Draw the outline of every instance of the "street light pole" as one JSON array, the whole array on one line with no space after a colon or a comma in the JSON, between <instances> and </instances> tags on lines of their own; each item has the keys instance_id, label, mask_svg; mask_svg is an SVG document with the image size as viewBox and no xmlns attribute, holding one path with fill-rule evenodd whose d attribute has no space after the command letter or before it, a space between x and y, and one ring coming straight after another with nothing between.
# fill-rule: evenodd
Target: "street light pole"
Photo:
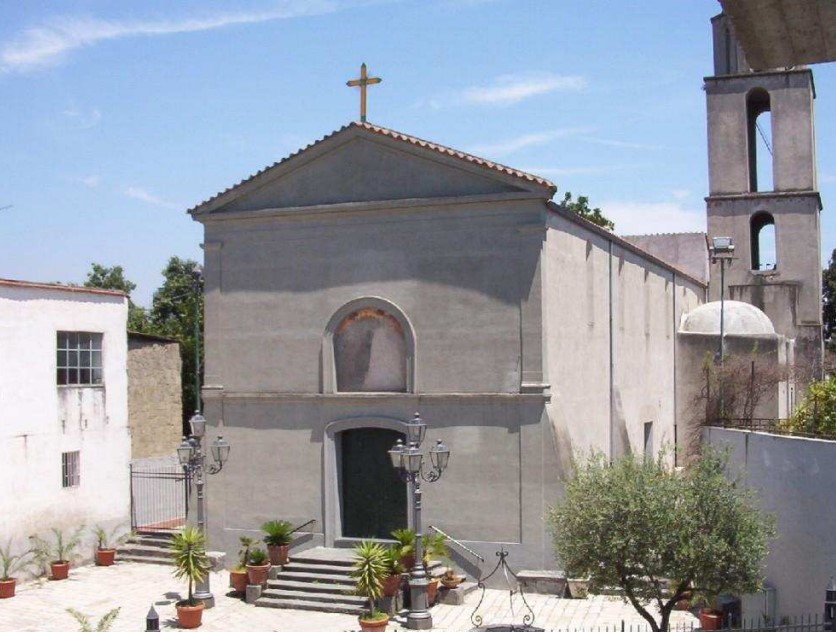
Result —
<instances>
[{"instance_id":1,"label":"street light pole","mask_svg":"<svg viewBox=\"0 0 836 632\"><path fill-rule=\"evenodd\" d=\"M426 425L416 411L412 420L406 424L408 448L400 438L388 453L393 464L402 480L407 483L413 515L413 530L415 534L415 559L410 574L410 608L407 618L407 629L432 629L432 617L430 613L427 592L428 581L423 562L423 539L421 513L422 507L422 498L421 481L432 482L439 480L448 463L450 452L440 439L430 451L432 470L424 471L424 454L419 450L426 434Z\"/></svg>"},{"instance_id":2,"label":"street light pole","mask_svg":"<svg viewBox=\"0 0 836 632\"><path fill-rule=\"evenodd\" d=\"M201 387L200 372L200 352L201 348L200 339L200 305L202 296L201 287L201 281L203 277L203 269L201 265L196 263L193 268L194 304L194 336L195 358L195 410L198 415L202 410L200 391Z\"/></svg>"},{"instance_id":3,"label":"street light pole","mask_svg":"<svg viewBox=\"0 0 836 632\"><path fill-rule=\"evenodd\" d=\"M180 463L186 472L194 477L197 499L197 529L206 537L206 529L205 474L216 474L220 472L228 458L231 446L221 435L214 441L211 447L212 463L207 466L206 459L202 446L202 440L205 434L206 419L197 411L189 421L191 428L191 436L183 439L177 450ZM214 597L211 590L209 573L196 583L195 598L202 600L207 608L214 607Z\"/></svg>"},{"instance_id":4,"label":"street light pole","mask_svg":"<svg viewBox=\"0 0 836 632\"><path fill-rule=\"evenodd\" d=\"M724 323L725 265L733 260L734 246L733 241L731 237L713 237L710 249L712 263L720 262L720 326L719 355L718 362L720 369L720 379L718 380L719 400L719 411L721 419L725 419L724 398L724 358L725 354Z\"/></svg>"}]
</instances>

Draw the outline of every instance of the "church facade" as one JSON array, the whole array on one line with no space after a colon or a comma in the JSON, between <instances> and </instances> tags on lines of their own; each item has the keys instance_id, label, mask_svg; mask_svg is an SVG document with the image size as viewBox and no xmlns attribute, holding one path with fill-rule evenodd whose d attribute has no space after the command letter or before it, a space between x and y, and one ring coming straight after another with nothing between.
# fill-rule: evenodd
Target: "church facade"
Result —
<instances>
[{"instance_id":1,"label":"church facade","mask_svg":"<svg viewBox=\"0 0 836 632\"><path fill-rule=\"evenodd\" d=\"M627 452L653 452L678 440L686 408L677 398L677 331L683 315L706 300L706 284L698 279L551 202L556 187L544 179L369 123L355 122L190 210L204 226L206 323L205 418L235 447L223 472L211 479L209 536L213 548L235 555L239 535L257 532L262 521L278 517L296 524L317 520L303 544L347 547L362 537L387 538L392 529L409 525L405 487L390 465L387 452L417 410L428 426L427 446L442 438L452 453L441 481L424 486L424 524L436 526L489 559L503 545L517 568L551 568L555 564L543 514L558 497L572 459L597 450L614 457Z\"/></svg>"}]
</instances>

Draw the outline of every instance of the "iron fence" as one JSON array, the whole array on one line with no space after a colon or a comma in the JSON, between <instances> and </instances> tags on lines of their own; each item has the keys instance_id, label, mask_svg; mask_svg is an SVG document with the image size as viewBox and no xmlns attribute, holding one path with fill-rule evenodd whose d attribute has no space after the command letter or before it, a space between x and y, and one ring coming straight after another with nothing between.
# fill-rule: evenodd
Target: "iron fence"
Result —
<instances>
[{"instance_id":1,"label":"iron fence","mask_svg":"<svg viewBox=\"0 0 836 632\"><path fill-rule=\"evenodd\" d=\"M191 477L180 465L158 465L152 468L140 467L131 464L130 469L131 529L140 532L154 532L175 530L185 525L188 515Z\"/></svg>"},{"instance_id":2,"label":"iron fence","mask_svg":"<svg viewBox=\"0 0 836 632\"><path fill-rule=\"evenodd\" d=\"M821 432L821 431L789 429L787 426L788 419L774 418L717 418L710 421L707 425L715 427L761 432L780 435L833 440L836 440L836 433Z\"/></svg>"}]
</instances>

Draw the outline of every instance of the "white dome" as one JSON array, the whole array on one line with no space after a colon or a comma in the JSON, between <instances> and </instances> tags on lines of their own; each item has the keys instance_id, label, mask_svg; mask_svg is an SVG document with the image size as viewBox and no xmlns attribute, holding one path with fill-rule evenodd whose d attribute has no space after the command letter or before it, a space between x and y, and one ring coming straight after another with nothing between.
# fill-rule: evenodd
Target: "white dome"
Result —
<instances>
[{"instance_id":1,"label":"white dome","mask_svg":"<svg viewBox=\"0 0 836 632\"><path fill-rule=\"evenodd\" d=\"M725 300L724 305L724 335L775 335L775 329L768 316L762 311L753 305L739 301ZM720 301L714 301L697 307L685 316L680 331L684 333L711 334L720 335L720 313L721 305Z\"/></svg>"}]
</instances>

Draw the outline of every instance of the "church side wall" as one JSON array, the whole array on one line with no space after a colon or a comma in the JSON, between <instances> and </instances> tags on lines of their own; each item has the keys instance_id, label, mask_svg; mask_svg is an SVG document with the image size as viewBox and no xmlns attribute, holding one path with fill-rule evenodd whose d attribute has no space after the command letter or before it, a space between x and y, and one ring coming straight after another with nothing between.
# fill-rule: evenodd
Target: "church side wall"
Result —
<instances>
[{"instance_id":1,"label":"church side wall","mask_svg":"<svg viewBox=\"0 0 836 632\"><path fill-rule=\"evenodd\" d=\"M677 417L676 386L676 329L682 314L702 302L704 291L702 286L620 244L603 233L556 214L550 216L546 252L546 315L548 372L553 396L548 408L558 441L561 462L566 462L566 456L582 457L592 449L616 457L630 451L640 453L675 444Z\"/></svg>"}]
</instances>

